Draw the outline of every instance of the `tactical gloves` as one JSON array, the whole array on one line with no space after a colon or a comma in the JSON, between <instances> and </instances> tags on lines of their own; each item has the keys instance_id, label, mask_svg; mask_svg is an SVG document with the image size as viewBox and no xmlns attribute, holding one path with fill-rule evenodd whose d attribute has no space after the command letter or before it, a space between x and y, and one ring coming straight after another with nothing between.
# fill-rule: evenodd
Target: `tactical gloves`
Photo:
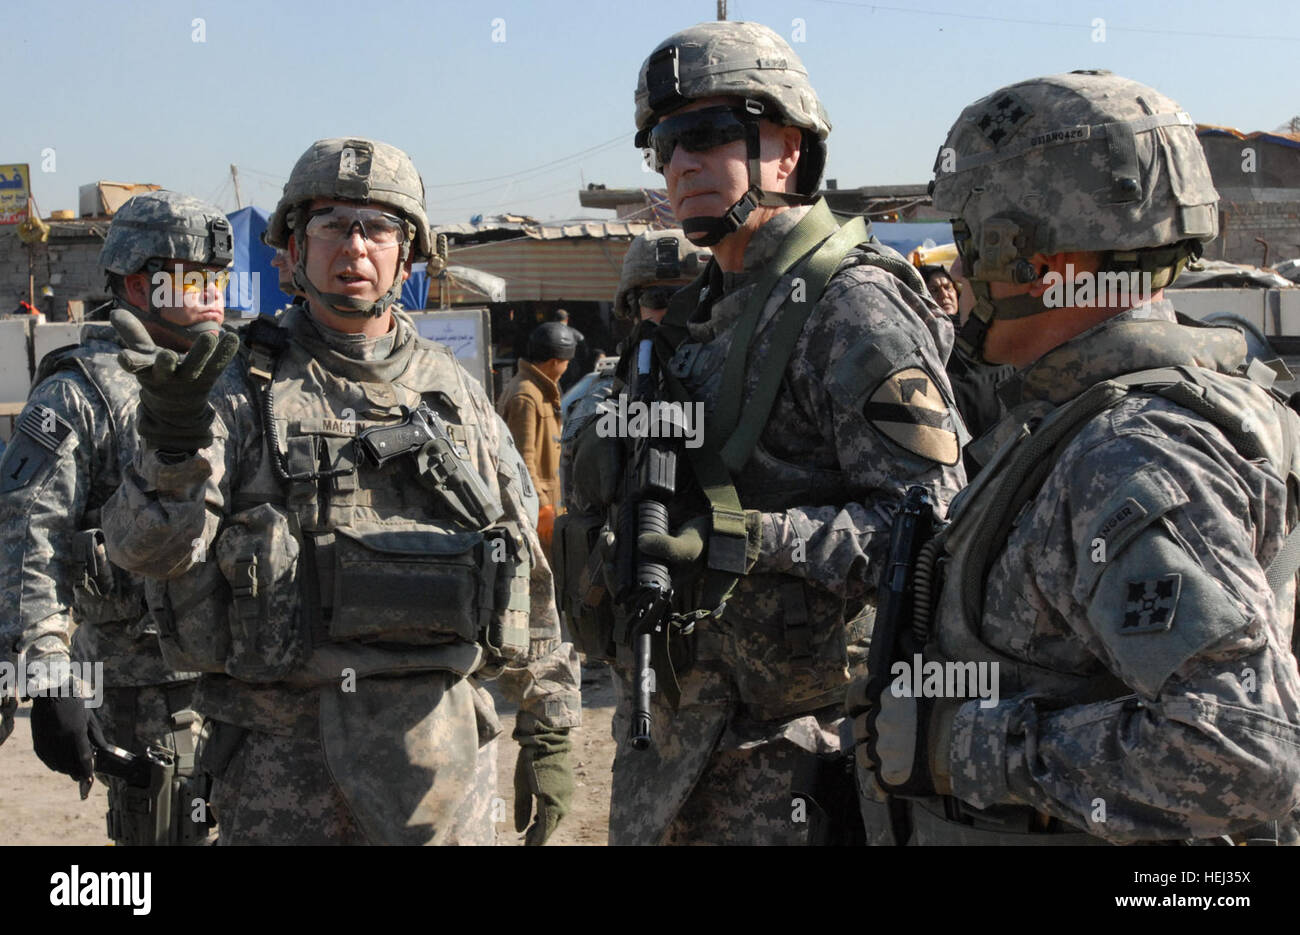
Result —
<instances>
[{"instance_id":1,"label":"tactical gloves","mask_svg":"<svg viewBox=\"0 0 1300 935\"><path fill-rule=\"evenodd\" d=\"M51 770L69 775L76 779L90 779L93 774L93 746L108 747L100 726L89 714L83 698L70 696L68 685L55 694L62 696L37 696L32 699L31 726L34 751L40 760Z\"/></svg>"},{"instance_id":2,"label":"tactical gloves","mask_svg":"<svg viewBox=\"0 0 1300 935\"><path fill-rule=\"evenodd\" d=\"M515 802L515 829L521 833L527 829L525 844L533 846L545 844L560 821L570 811L575 785L570 757L571 747L568 728L514 735L520 746L514 780ZM531 826L529 821L532 811L536 799L536 814Z\"/></svg>"},{"instance_id":3,"label":"tactical gloves","mask_svg":"<svg viewBox=\"0 0 1300 935\"><path fill-rule=\"evenodd\" d=\"M138 433L150 446L164 451L192 453L212 442L210 427L215 413L208 401L209 391L236 353L240 341L237 335L226 331L201 333L182 359L175 351L157 347L146 329L136 316L122 309L114 309L109 318L125 346L118 360L140 383Z\"/></svg>"},{"instance_id":4,"label":"tactical gloves","mask_svg":"<svg viewBox=\"0 0 1300 935\"><path fill-rule=\"evenodd\" d=\"M712 531L712 519L710 515L701 515L694 518L681 525L673 535L646 533L638 536L637 547L642 556L657 559L680 571L682 567L696 564L702 561L706 554L706 545ZM748 509L745 513L746 539L746 571L752 570L760 553L762 541L762 513Z\"/></svg>"},{"instance_id":5,"label":"tactical gloves","mask_svg":"<svg viewBox=\"0 0 1300 935\"><path fill-rule=\"evenodd\" d=\"M910 796L950 795L952 791L950 753L952 722L960 706L960 701L925 698L897 697L886 687L879 700L868 712L859 714L854 721L855 742L866 742L866 752L881 788L891 794Z\"/></svg>"}]
</instances>

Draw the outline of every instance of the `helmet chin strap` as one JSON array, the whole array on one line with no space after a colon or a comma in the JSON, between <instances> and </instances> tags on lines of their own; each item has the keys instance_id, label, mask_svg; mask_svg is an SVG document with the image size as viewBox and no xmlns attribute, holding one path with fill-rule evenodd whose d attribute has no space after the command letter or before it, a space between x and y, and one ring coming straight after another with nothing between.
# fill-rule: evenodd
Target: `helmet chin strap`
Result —
<instances>
[{"instance_id":1,"label":"helmet chin strap","mask_svg":"<svg viewBox=\"0 0 1300 935\"><path fill-rule=\"evenodd\" d=\"M788 193L767 191L761 188L761 149L759 124L755 118L747 122L746 140L749 188L722 216L700 217L686 219L681 222L683 231L694 245L710 247L741 228L757 207L788 207L813 204L816 199L810 196ZM691 236L702 232L705 236L699 237Z\"/></svg>"},{"instance_id":2,"label":"helmet chin strap","mask_svg":"<svg viewBox=\"0 0 1300 935\"><path fill-rule=\"evenodd\" d=\"M1050 310L1043 303L1042 297L1025 294L1011 296L995 300L991 298L988 282L980 280L968 280L975 298L975 304L967 320L956 336L956 342L960 349L973 359L986 363L992 363L983 356L984 343L994 319L1008 321L1026 318Z\"/></svg>"},{"instance_id":3,"label":"helmet chin strap","mask_svg":"<svg viewBox=\"0 0 1300 935\"><path fill-rule=\"evenodd\" d=\"M379 318L398 301L401 293L402 280L399 274L405 264L410 248L409 242L402 242L392 285L378 300L371 301L343 294L321 292L309 279L306 269L306 229L295 231L299 246L299 258L292 271L293 283L308 299L328 308L339 316L352 319Z\"/></svg>"}]
</instances>

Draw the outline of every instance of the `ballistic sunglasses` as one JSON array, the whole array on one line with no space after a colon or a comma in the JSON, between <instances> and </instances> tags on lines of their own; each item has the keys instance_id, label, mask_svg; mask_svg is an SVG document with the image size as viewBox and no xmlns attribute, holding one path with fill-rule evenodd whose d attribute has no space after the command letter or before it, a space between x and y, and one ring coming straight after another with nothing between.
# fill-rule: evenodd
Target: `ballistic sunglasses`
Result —
<instances>
[{"instance_id":1,"label":"ballistic sunglasses","mask_svg":"<svg viewBox=\"0 0 1300 935\"><path fill-rule=\"evenodd\" d=\"M688 152L697 153L704 152L721 145L744 139L753 118L742 109L725 104L671 116L650 129L645 141L652 157L654 170L662 173L671 159L676 147L680 144Z\"/></svg>"}]
</instances>

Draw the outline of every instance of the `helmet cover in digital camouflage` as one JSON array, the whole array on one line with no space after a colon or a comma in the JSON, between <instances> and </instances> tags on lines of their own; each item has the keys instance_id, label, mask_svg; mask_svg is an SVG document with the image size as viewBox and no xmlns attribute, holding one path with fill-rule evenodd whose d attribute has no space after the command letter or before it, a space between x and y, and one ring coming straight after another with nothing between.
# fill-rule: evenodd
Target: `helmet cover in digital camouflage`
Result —
<instances>
[{"instance_id":1,"label":"helmet cover in digital camouflage","mask_svg":"<svg viewBox=\"0 0 1300 935\"><path fill-rule=\"evenodd\" d=\"M264 242L273 247L286 248L290 236L305 237L306 216L301 207L318 198L350 201L392 209L409 223L409 236L401 246L398 269L409 259L422 259L432 254L432 240L424 204L424 183L409 156L399 148L383 142L359 138L330 138L314 142L295 164L276 209L268 223ZM400 297L401 277L399 272L388 292L373 304L347 296L321 293L307 280L304 249L300 249L294 272L295 283L303 293L344 316L379 316Z\"/></svg>"},{"instance_id":2,"label":"helmet cover in digital camouflage","mask_svg":"<svg viewBox=\"0 0 1300 935\"><path fill-rule=\"evenodd\" d=\"M1137 259L1165 270L1162 285L1173 279L1186 257L1218 234L1218 198L1192 119L1166 96L1142 84L1102 71L1083 71L1028 80L1002 88L964 109L936 157L933 206L954 216L954 232L977 305L959 340L970 353L978 353L989 320L1037 314L1041 303L992 301L987 284L994 281L1028 283L1039 277L1027 258L1039 253L1100 252L1120 262Z\"/></svg>"},{"instance_id":3,"label":"helmet cover in digital camouflage","mask_svg":"<svg viewBox=\"0 0 1300 935\"><path fill-rule=\"evenodd\" d=\"M137 194L116 210L99 256L100 265L109 273L125 276L140 272L158 273L166 269L169 263L192 263L212 267L229 267L233 258L233 237L231 225L220 208L200 199L180 193L162 190ZM151 286L147 307L139 307L126 303L139 316L188 341L205 331L220 329L219 322L208 320L184 326L164 320L153 307L153 290Z\"/></svg>"},{"instance_id":4,"label":"helmet cover in digital camouflage","mask_svg":"<svg viewBox=\"0 0 1300 935\"><path fill-rule=\"evenodd\" d=\"M224 213L216 206L188 195L170 191L155 191L135 195L118 209L111 222L99 258L100 265L107 271L121 275L128 275L142 270L151 258L227 267L233 259L233 237L230 224Z\"/></svg>"},{"instance_id":5,"label":"helmet cover in digital camouflage","mask_svg":"<svg viewBox=\"0 0 1300 935\"><path fill-rule=\"evenodd\" d=\"M735 97L746 101L742 116L766 117L778 123L803 129L804 143L797 172L796 196L762 190L755 172L758 153L757 124L753 125L747 140L751 191L731 208L725 219L689 219L682 223L688 235L704 230L707 235L694 241L701 245L711 245L740 226L756 205L808 204L817 189L826 160L825 142L832 126L799 58L780 35L760 23L715 21L690 26L661 42L641 66L635 96L636 146L646 147L649 131L662 118L691 101L717 96Z\"/></svg>"},{"instance_id":6,"label":"helmet cover in digital camouflage","mask_svg":"<svg viewBox=\"0 0 1300 935\"><path fill-rule=\"evenodd\" d=\"M614 303L615 315L636 320L638 313L636 305L638 293L644 288L654 285L682 286L701 272L708 263L711 253L706 249L692 244L680 229L645 231L632 240L625 255Z\"/></svg>"}]
</instances>

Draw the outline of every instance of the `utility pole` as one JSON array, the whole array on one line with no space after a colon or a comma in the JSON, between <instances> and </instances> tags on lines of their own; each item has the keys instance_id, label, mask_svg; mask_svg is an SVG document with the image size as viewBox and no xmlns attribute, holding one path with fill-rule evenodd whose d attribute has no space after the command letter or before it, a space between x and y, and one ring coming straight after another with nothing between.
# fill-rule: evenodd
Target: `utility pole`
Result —
<instances>
[{"instance_id":1,"label":"utility pole","mask_svg":"<svg viewBox=\"0 0 1300 935\"><path fill-rule=\"evenodd\" d=\"M239 184L236 165L230 164L230 171L232 178L235 196L237 204L237 209L242 209L242 201L239 188Z\"/></svg>"},{"instance_id":2,"label":"utility pole","mask_svg":"<svg viewBox=\"0 0 1300 935\"><path fill-rule=\"evenodd\" d=\"M724 21L727 19L726 6L726 0L717 0L717 21Z\"/></svg>"}]
</instances>

